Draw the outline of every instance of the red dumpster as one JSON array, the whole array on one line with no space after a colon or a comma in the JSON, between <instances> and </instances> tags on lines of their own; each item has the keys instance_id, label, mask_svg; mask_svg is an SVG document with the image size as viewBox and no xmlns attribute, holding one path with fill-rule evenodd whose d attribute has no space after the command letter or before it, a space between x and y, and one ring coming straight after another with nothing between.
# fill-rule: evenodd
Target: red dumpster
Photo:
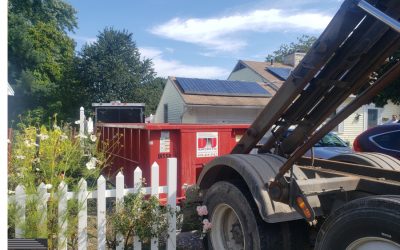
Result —
<instances>
[{"instance_id":1,"label":"red dumpster","mask_svg":"<svg viewBox=\"0 0 400 250\"><path fill-rule=\"evenodd\" d=\"M128 187L133 187L133 174L134 170L138 165L142 169L147 185L150 185L150 174L152 162L157 162L160 167L160 185L166 185L166 175L167 171L166 158L173 157L177 158L178 167L177 172L178 190L177 197L182 197L184 194L181 188L184 184L195 184L203 166L212 159L217 156L228 154L248 128L250 124L222 124L218 125L208 124L150 124L152 123L138 124L104 123L97 125L97 130L100 134L100 140L108 143L108 153L110 157L111 166L104 170L104 174L113 182L118 171L122 170L126 179L125 182Z\"/></svg>"}]
</instances>

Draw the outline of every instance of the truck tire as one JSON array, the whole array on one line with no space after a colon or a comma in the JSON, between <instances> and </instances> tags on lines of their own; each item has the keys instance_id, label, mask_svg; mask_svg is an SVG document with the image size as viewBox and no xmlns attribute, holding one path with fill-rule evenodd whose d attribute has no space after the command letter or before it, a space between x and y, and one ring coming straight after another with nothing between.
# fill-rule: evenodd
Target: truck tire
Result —
<instances>
[{"instance_id":1,"label":"truck tire","mask_svg":"<svg viewBox=\"0 0 400 250\"><path fill-rule=\"evenodd\" d=\"M400 160L388 155L380 153L373 153L364 152L360 153L348 154L343 154L335 156L328 160L332 160L352 163L357 164L367 165L373 167L392 170L399 170L400 172Z\"/></svg>"},{"instance_id":2,"label":"truck tire","mask_svg":"<svg viewBox=\"0 0 400 250\"><path fill-rule=\"evenodd\" d=\"M225 249L230 249L234 250L239 249L248 250L267 249L294 249L291 245L304 249L302 245L295 244L292 240L306 242L305 238L300 237L307 231L300 227L304 224L297 223L293 223L294 227L286 225L285 230L281 230L284 223L276 223L272 224L264 222L258 213L258 209L252 198L251 193L239 184L234 184L224 181L219 181L212 185L208 190L204 198L204 202L208 209L208 217L212 224L212 228L208 235L208 248L216 250ZM293 232L285 235L281 232L286 232L288 227ZM288 239L289 235L293 235L292 239Z\"/></svg>"},{"instance_id":3,"label":"truck tire","mask_svg":"<svg viewBox=\"0 0 400 250\"><path fill-rule=\"evenodd\" d=\"M359 249L400 249L400 196L371 196L359 199L350 202L333 212L323 224L319 231L315 247L316 250L329 250L344 249L348 250Z\"/></svg>"}]
</instances>

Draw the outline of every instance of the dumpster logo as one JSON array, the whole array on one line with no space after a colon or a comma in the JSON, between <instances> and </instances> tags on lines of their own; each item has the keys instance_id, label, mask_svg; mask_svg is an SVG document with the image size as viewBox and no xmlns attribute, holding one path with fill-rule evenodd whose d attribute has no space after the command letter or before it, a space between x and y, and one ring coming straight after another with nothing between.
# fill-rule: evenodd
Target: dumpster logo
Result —
<instances>
[{"instance_id":1,"label":"dumpster logo","mask_svg":"<svg viewBox=\"0 0 400 250\"><path fill-rule=\"evenodd\" d=\"M213 157L218 156L218 132L197 132L197 145L196 156L200 158L201 157Z\"/></svg>"}]
</instances>

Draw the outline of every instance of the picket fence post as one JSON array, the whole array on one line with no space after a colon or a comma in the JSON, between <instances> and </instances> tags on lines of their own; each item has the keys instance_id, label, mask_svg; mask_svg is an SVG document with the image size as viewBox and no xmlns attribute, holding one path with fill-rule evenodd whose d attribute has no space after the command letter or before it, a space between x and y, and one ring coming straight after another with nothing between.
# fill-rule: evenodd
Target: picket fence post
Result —
<instances>
[{"instance_id":1,"label":"picket fence post","mask_svg":"<svg viewBox=\"0 0 400 250\"><path fill-rule=\"evenodd\" d=\"M25 222L25 206L26 204L25 199L26 199L24 187L20 185L19 184L16 188L15 193L15 199L17 207L18 214L17 215L17 225L15 225L15 238L22 238L24 235L23 229L21 227Z\"/></svg>"},{"instance_id":2,"label":"picket fence post","mask_svg":"<svg viewBox=\"0 0 400 250\"><path fill-rule=\"evenodd\" d=\"M122 173L120 172L119 172L116 177L116 208L117 212L121 207L122 209L124 198L124 177ZM119 243L116 248L118 250L122 250L124 245L124 241L123 234L122 236L119 232L116 237L117 241Z\"/></svg>"},{"instance_id":3,"label":"picket fence post","mask_svg":"<svg viewBox=\"0 0 400 250\"><path fill-rule=\"evenodd\" d=\"M76 196L72 193L68 193L68 187L65 182L61 182L58 188L58 212L59 216L58 223L59 230L58 237L58 249L67 249L67 228L68 224L67 217L67 200L72 197L77 197L79 209L78 216L78 249L81 250L87 249L88 245L87 223L88 225L87 204L88 196L97 200L97 249L106 250L106 197L115 197L117 209L121 206L126 192L123 173L119 172L116 177L116 185L115 192L107 192L106 187L106 179L101 175L97 181L97 192L89 193L87 189L87 182L82 178L79 182L79 188ZM168 231L167 250L176 249L176 217L177 175L177 158L167 158L167 203L172 213L168 215ZM22 227L25 221L26 205L26 194L23 186L18 185L15 191L15 202L18 207L18 222L15 226L15 234L16 238L21 238L25 236ZM43 212L40 225L46 224L47 218L47 205L48 195L46 185L42 182L37 188L39 196L39 204L38 208ZM159 198L159 166L155 161L151 167L151 178L150 195ZM142 171L139 166L135 168L133 177L134 181L133 193L144 192L143 186ZM159 238L151 238L151 250L157 250L159 246ZM139 250L143 247L139 237L134 236L134 249ZM116 249L123 249L124 243L124 239L122 235L118 234L117 239L119 243Z\"/></svg>"},{"instance_id":4,"label":"picket fence post","mask_svg":"<svg viewBox=\"0 0 400 250\"><path fill-rule=\"evenodd\" d=\"M58 249L67 249L67 239L66 235L67 231L67 222L68 224L67 217L67 193L68 187L66 183L62 181L59 185L58 190L59 197L58 198L58 225L59 229L58 240Z\"/></svg>"},{"instance_id":5,"label":"picket fence post","mask_svg":"<svg viewBox=\"0 0 400 250\"><path fill-rule=\"evenodd\" d=\"M97 236L98 244L97 249L101 250L105 250L106 248L106 183L105 179L102 175L98 178L97 183L97 222L98 238Z\"/></svg>"},{"instance_id":6,"label":"picket fence post","mask_svg":"<svg viewBox=\"0 0 400 250\"><path fill-rule=\"evenodd\" d=\"M158 200L159 196L159 165L155 162L154 162L151 167L151 195L155 196ZM152 238L151 241L151 250L157 250L158 248L158 238Z\"/></svg>"},{"instance_id":7,"label":"picket fence post","mask_svg":"<svg viewBox=\"0 0 400 250\"><path fill-rule=\"evenodd\" d=\"M167 243L167 250L172 250L176 249L176 199L177 193L176 195L177 187L177 158L168 158L167 161L167 174L168 196L168 205L170 206L172 214L168 214L168 233L169 235Z\"/></svg>"},{"instance_id":8,"label":"picket fence post","mask_svg":"<svg viewBox=\"0 0 400 250\"><path fill-rule=\"evenodd\" d=\"M80 117L79 124L80 126L79 130L79 134L80 136L84 136L85 132L85 127L84 120L85 122L84 108L82 107L80 107Z\"/></svg>"},{"instance_id":9,"label":"picket fence post","mask_svg":"<svg viewBox=\"0 0 400 250\"><path fill-rule=\"evenodd\" d=\"M83 178L79 181L78 185L79 189L78 194L78 205L79 209L78 218L78 250L86 250L87 248L87 239L88 241L87 234L87 182Z\"/></svg>"},{"instance_id":10,"label":"picket fence post","mask_svg":"<svg viewBox=\"0 0 400 250\"><path fill-rule=\"evenodd\" d=\"M37 192L38 190L39 199L38 210L41 211L42 211L42 213L38 228L43 228L44 230L43 234L47 235L47 190L46 186L42 181L38 187Z\"/></svg>"},{"instance_id":11,"label":"picket fence post","mask_svg":"<svg viewBox=\"0 0 400 250\"><path fill-rule=\"evenodd\" d=\"M137 193L139 192L141 187L142 187L142 171L139 167L135 167L137 168L134 171L134 192ZM142 245L140 240L139 237L135 236L134 237L134 250L140 250L142 249Z\"/></svg>"}]
</instances>

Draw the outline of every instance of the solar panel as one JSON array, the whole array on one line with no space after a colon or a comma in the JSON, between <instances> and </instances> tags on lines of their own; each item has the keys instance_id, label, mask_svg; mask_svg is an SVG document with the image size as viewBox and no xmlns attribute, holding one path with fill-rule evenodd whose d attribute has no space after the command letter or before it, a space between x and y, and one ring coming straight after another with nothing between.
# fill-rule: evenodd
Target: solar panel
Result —
<instances>
[{"instance_id":1,"label":"solar panel","mask_svg":"<svg viewBox=\"0 0 400 250\"><path fill-rule=\"evenodd\" d=\"M280 78L282 79L280 80L285 80L289 77L291 70L291 68L275 67L268 67L267 70L276 76Z\"/></svg>"},{"instance_id":2,"label":"solar panel","mask_svg":"<svg viewBox=\"0 0 400 250\"><path fill-rule=\"evenodd\" d=\"M234 81L228 80L213 80L205 79L187 78L177 77L176 81L185 95L186 94L201 95L226 96L254 97L271 97L272 95L265 89L255 82Z\"/></svg>"}]
</instances>

